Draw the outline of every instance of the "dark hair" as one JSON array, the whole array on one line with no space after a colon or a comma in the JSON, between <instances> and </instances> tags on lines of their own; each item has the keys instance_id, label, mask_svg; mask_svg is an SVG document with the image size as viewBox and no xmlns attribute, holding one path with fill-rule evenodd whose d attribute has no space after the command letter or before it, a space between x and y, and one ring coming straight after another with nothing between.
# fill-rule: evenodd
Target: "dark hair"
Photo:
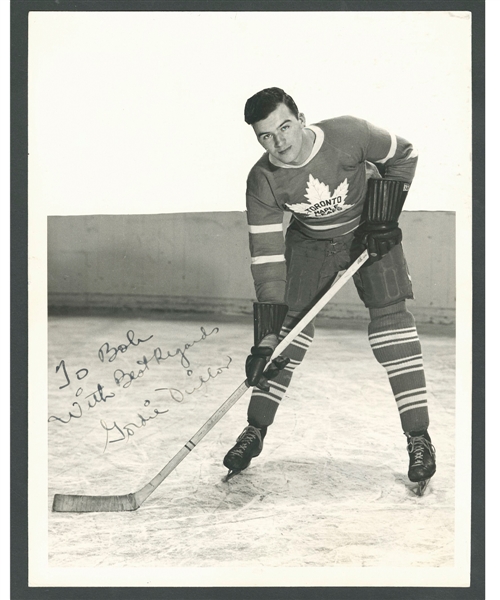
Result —
<instances>
[{"instance_id":1,"label":"dark hair","mask_svg":"<svg viewBox=\"0 0 500 600\"><path fill-rule=\"evenodd\" d=\"M299 112L294 99L282 90L282 89L275 87L263 89L247 100L244 111L245 122L248 124L253 124L268 117L280 104L285 104L297 119Z\"/></svg>"}]
</instances>

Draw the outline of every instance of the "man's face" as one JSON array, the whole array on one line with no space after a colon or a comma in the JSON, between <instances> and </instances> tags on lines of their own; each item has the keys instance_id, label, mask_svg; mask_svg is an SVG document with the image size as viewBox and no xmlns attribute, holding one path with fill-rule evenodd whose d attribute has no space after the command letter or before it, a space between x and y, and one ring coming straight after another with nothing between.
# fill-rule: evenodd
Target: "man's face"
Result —
<instances>
[{"instance_id":1,"label":"man's face","mask_svg":"<svg viewBox=\"0 0 500 600\"><path fill-rule=\"evenodd\" d=\"M253 124L252 126L259 142L268 153L285 164L297 165L302 164L306 159L310 149L307 147L305 129L305 119L303 114L299 113L298 120L285 104L280 104L267 118Z\"/></svg>"}]
</instances>

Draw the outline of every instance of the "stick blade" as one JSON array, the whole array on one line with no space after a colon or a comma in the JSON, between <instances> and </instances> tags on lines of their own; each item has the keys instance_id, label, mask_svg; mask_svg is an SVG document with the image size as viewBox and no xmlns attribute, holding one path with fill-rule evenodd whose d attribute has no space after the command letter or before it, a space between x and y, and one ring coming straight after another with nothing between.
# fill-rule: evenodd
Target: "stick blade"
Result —
<instances>
[{"instance_id":1,"label":"stick blade","mask_svg":"<svg viewBox=\"0 0 500 600\"><path fill-rule=\"evenodd\" d=\"M138 509L140 505L134 493L117 496L96 496L74 495L55 494L52 509L55 512L75 512L79 513L88 512L112 512L133 511Z\"/></svg>"}]
</instances>

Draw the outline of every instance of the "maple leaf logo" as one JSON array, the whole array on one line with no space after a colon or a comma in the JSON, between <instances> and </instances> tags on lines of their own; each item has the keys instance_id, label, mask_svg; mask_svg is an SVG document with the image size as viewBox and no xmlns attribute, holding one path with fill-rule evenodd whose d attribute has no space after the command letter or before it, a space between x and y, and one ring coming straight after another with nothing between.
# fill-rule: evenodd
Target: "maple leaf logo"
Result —
<instances>
[{"instance_id":1,"label":"maple leaf logo","mask_svg":"<svg viewBox=\"0 0 500 600\"><path fill-rule=\"evenodd\" d=\"M312 217L317 217L330 215L343 210L347 205L345 201L348 191L349 185L346 178L334 191L331 195L329 185L324 184L310 174L307 185L305 197L308 201L294 204L286 204L287 207L294 212Z\"/></svg>"},{"instance_id":2,"label":"maple leaf logo","mask_svg":"<svg viewBox=\"0 0 500 600\"><path fill-rule=\"evenodd\" d=\"M315 178L310 174L309 179L307 184L307 188L305 196L310 202L312 204L319 202L323 200L330 200L330 194L329 185L326 185Z\"/></svg>"}]
</instances>

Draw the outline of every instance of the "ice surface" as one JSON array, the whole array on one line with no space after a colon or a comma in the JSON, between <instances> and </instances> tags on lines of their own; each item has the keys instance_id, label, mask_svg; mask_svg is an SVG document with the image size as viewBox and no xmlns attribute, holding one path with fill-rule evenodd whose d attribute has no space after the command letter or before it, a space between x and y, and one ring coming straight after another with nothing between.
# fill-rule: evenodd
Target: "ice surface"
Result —
<instances>
[{"instance_id":1,"label":"ice surface","mask_svg":"<svg viewBox=\"0 0 500 600\"><path fill-rule=\"evenodd\" d=\"M313 344L290 389L265 440L264 451L247 470L225 483L222 458L246 423L249 391L134 513L49 513L49 566L54 567L323 567L327 566L428 567L453 566L455 537L454 427L455 405L455 338L444 328L421 332L428 385L432 440L437 449L438 470L423 498L413 495L406 476L408 460L398 414L384 370L376 362L368 345L365 327L349 328L333 325L318 328ZM49 507L55 493L104 495L134 493L154 477L244 380L243 363L254 338L250 319L233 320L210 317L151 318L58 316L49 318ZM104 346L102 363L97 351L106 343L117 350L115 358Z\"/></svg>"}]
</instances>

